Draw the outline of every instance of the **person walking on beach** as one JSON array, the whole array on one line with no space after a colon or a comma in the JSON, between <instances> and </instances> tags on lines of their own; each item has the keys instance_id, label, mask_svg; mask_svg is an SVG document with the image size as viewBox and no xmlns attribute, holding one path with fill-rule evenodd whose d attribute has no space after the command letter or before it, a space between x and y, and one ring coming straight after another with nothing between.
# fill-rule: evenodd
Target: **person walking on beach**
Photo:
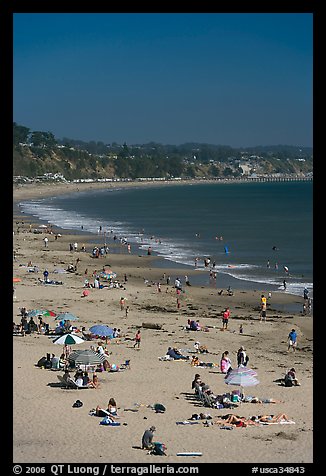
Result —
<instances>
[{"instance_id":1,"label":"person walking on beach","mask_svg":"<svg viewBox=\"0 0 326 476\"><path fill-rule=\"evenodd\" d=\"M119 302L120 304L120 308L122 312L124 309L125 304L125 300L124 297L121 297Z\"/></svg>"},{"instance_id":2,"label":"person walking on beach","mask_svg":"<svg viewBox=\"0 0 326 476\"><path fill-rule=\"evenodd\" d=\"M43 239L45 248L49 247L48 246L48 241L49 241L47 237L43 237L45 238Z\"/></svg>"},{"instance_id":3,"label":"person walking on beach","mask_svg":"<svg viewBox=\"0 0 326 476\"><path fill-rule=\"evenodd\" d=\"M296 351L297 341L297 334L295 330L296 329L292 329L288 336L288 347L287 351L289 352L292 347L294 353Z\"/></svg>"},{"instance_id":4,"label":"person walking on beach","mask_svg":"<svg viewBox=\"0 0 326 476\"><path fill-rule=\"evenodd\" d=\"M141 340L141 335L140 330L138 330L135 336L135 342L133 346L135 349L136 345L139 350L140 346Z\"/></svg>"},{"instance_id":5,"label":"person walking on beach","mask_svg":"<svg viewBox=\"0 0 326 476\"><path fill-rule=\"evenodd\" d=\"M227 330L228 326L229 316L230 318L230 311L228 306L224 311L222 315L222 331Z\"/></svg>"}]
</instances>

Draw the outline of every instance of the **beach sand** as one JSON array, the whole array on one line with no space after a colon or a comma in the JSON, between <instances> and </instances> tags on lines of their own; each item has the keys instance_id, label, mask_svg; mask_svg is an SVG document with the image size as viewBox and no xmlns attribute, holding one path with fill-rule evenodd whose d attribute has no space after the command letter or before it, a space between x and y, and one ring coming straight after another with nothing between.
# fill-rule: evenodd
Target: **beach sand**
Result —
<instances>
[{"instance_id":1,"label":"beach sand","mask_svg":"<svg viewBox=\"0 0 326 476\"><path fill-rule=\"evenodd\" d=\"M154 266L156 256L140 256L128 253L126 247L109 243L110 253L102 258L92 258L90 240L97 240L95 235L73 235L70 231L59 230L61 236L49 235L48 248L44 248L44 235L30 232L37 224L32 218L21 214L16 207L13 220L15 258L13 264L14 276L22 280L15 284L13 304L13 322L20 323L20 307L48 309L57 312L69 311L78 316L77 327L105 324L121 329L123 337L109 341L110 363L120 364L130 358L131 368L120 372L99 372L100 388L81 390L63 389L58 386L60 371L45 370L34 366L39 359L49 353L61 354L63 347L54 345L51 337L38 333L13 337L13 463L177 463L184 464L219 463L313 463L313 317L272 310L274 306L299 301L300 297L274 291L268 305L266 323L259 320L260 291L234 290L234 296L217 295L217 290L197 286L184 287L178 309L173 277L186 274L182 269L161 269ZM278 399L285 403L269 404L243 403L233 410L202 407L194 398L191 383L197 372L217 395L239 388L226 385L218 365L223 351L228 350L235 368L237 351L242 344L250 358L248 366L256 370L260 384L244 389L247 395ZM208 413L213 417L229 413L244 415L286 413L295 424L242 428L227 431L216 425L206 426L202 423L191 425L176 425L177 421L183 421L200 412ZM89 296L81 297L85 278L93 282L92 273L105 265L110 266L126 289L90 289ZM181 348L188 355L193 356L195 340L208 347L209 353L198 355L205 362L213 362L217 366L197 368L190 365L190 361L161 361L169 346ZM88 189L85 183L70 187L66 184L52 187L36 186L14 188L14 200ZM89 415L89 411L98 405L105 406L111 396L118 404L121 425L116 427L99 425L101 418ZM164 442L167 447L167 456L154 456L140 449L142 433L152 425L156 426L154 440ZM302 386L287 388L276 383L290 367L295 367ZM295 353L287 353L287 336L293 327L298 332L298 347ZM184 329L188 319L198 320L207 331L190 332ZM228 331L222 332L221 312L228 305L231 313ZM62 281L63 285L44 285L39 282L45 268L49 270L49 278ZM76 273L55 274L53 270L73 264L80 259ZM86 243L87 252L69 252L69 242ZM176 452L202 451L202 457L177 457ZM142 342L139 350L133 347L135 332L141 328ZM157 402L167 407L165 413L157 413L151 408ZM119 303L122 295L130 309L127 318ZM86 341L73 349L86 349L98 342ZM27 272L28 261L39 267L39 273ZM144 324L159 324L162 329L144 328ZM55 318L44 318L51 328L55 327ZM162 276L163 272L172 278L168 287ZM78 398L84 405L78 409L72 406ZM239 333L239 324L243 324L243 334ZM161 281L160 293L155 283ZM123 283L125 272L129 281Z\"/></svg>"}]
</instances>

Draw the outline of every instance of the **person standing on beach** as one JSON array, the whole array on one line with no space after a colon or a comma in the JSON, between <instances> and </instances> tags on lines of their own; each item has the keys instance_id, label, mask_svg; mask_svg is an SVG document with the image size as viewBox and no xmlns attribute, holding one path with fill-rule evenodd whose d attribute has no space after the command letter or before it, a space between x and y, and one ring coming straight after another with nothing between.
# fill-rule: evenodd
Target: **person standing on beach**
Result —
<instances>
[{"instance_id":1,"label":"person standing on beach","mask_svg":"<svg viewBox=\"0 0 326 476\"><path fill-rule=\"evenodd\" d=\"M266 314L267 306L266 302L264 302L261 304L260 321L261 322L263 321L266 322Z\"/></svg>"},{"instance_id":2,"label":"person standing on beach","mask_svg":"<svg viewBox=\"0 0 326 476\"><path fill-rule=\"evenodd\" d=\"M122 312L124 309L125 304L125 300L124 297L121 297L119 302L120 304L120 308Z\"/></svg>"},{"instance_id":3,"label":"person standing on beach","mask_svg":"<svg viewBox=\"0 0 326 476\"><path fill-rule=\"evenodd\" d=\"M266 316L267 304L267 300L263 293L261 296L261 306L260 319L260 323L263 319L265 323L266 321Z\"/></svg>"},{"instance_id":4,"label":"person standing on beach","mask_svg":"<svg viewBox=\"0 0 326 476\"><path fill-rule=\"evenodd\" d=\"M135 336L135 342L133 347L135 348L137 345L138 350L140 347L141 339L141 335L140 330L138 330Z\"/></svg>"},{"instance_id":5,"label":"person standing on beach","mask_svg":"<svg viewBox=\"0 0 326 476\"><path fill-rule=\"evenodd\" d=\"M49 241L47 237L43 237L45 238L43 239L45 248L49 247L48 246L48 241Z\"/></svg>"},{"instance_id":6,"label":"person standing on beach","mask_svg":"<svg viewBox=\"0 0 326 476\"><path fill-rule=\"evenodd\" d=\"M296 351L297 341L297 334L295 330L296 329L292 329L288 336L288 347L287 351L289 352L291 347L292 348L294 353Z\"/></svg>"},{"instance_id":7,"label":"person standing on beach","mask_svg":"<svg viewBox=\"0 0 326 476\"><path fill-rule=\"evenodd\" d=\"M229 316L230 318L230 311L228 306L223 312L222 317L222 330L227 330L228 326Z\"/></svg>"}]
</instances>

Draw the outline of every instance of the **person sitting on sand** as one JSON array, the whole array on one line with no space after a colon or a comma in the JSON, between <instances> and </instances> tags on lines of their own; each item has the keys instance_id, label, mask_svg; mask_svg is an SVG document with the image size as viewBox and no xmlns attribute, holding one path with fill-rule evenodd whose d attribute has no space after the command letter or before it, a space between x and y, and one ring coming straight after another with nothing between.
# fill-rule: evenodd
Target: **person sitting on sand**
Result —
<instances>
[{"instance_id":1,"label":"person sitting on sand","mask_svg":"<svg viewBox=\"0 0 326 476\"><path fill-rule=\"evenodd\" d=\"M87 383L88 387L93 388L97 388L95 389L99 388L100 385L97 374L94 371L92 381L90 381Z\"/></svg>"},{"instance_id":2,"label":"person sitting on sand","mask_svg":"<svg viewBox=\"0 0 326 476\"><path fill-rule=\"evenodd\" d=\"M193 356L191 361L191 365L194 366L199 366L203 365L203 362L199 360L200 359L196 356Z\"/></svg>"},{"instance_id":3,"label":"person sitting on sand","mask_svg":"<svg viewBox=\"0 0 326 476\"><path fill-rule=\"evenodd\" d=\"M69 371L67 370L65 370L64 372L63 379L65 383L66 381L66 385L68 383L68 379L71 379L71 376Z\"/></svg>"},{"instance_id":4,"label":"person sitting on sand","mask_svg":"<svg viewBox=\"0 0 326 476\"><path fill-rule=\"evenodd\" d=\"M176 348L169 347L167 351L166 355L168 355L174 359L176 360L180 359L189 360L189 357L187 356L182 355L180 351Z\"/></svg>"},{"instance_id":5,"label":"person sitting on sand","mask_svg":"<svg viewBox=\"0 0 326 476\"><path fill-rule=\"evenodd\" d=\"M108 410L110 413L110 415L117 416L118 416L117 409L117 405L115 400L112 396L109 400L108 405Z\"/></svg>"},{"instance_id":6,"label":"person sitting on sand","mask_svg":"<svg viewBox=\"0 0 326 476\"><path fill-rule=\"evenodd\" d=\"M115 399L110 399L109 401L106 409L101 408L98 404L95 410L95 412L96 416L103 417L108 416L114 420L119 417L116 410L114 413L114 407L117 411L117 408L116 404L114 405L111 404L116 402L113 400ZM112 414L111 412L112 410Z\"/></svg>"},{"instance_id":7,"label":"person sitting on sand","mask_svg":"<svg viewBox=\"0 0 326 476\"><path fill-rule=\"evenodd\" d=\"M149 429L145 430L145 431L142 437L142 449L146 449L148 450L153 448L153 441L154 431L156 430L155 426L151 426Z\"/></svg>"},{"instance_id":8,"label":"person sitting on sand","mask_svg":"<svg viewBox=\"0 0 326 476\"><path fill-rule=\"evenodd\" d=\"M196 386L200 385L201 381L200 374L196 373L198 374L195 374L194 379L192 382L192 389L196 389Z\"/></svg>"},{"instance_id":9,"label":"person sitting on sand","mask_svg":"<svg viewBox=\"0 0 326 476\"><path fill-rule=\"evenodd\" d=\"M301 385L298 380L296 376L296 372L294 368L291 368L287 373L285 376L284 380L285 386L299 386Z\"/></svg>"}]
</instances>

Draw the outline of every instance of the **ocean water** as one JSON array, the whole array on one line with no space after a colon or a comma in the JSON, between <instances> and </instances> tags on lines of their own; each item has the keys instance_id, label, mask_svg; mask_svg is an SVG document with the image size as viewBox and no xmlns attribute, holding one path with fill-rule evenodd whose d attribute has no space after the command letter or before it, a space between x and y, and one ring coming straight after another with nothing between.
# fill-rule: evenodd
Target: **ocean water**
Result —
<instances>
[{"instance_id":1,"label":"ocean water","mask_svg":"<svg viewBox=\"0 0 326 476\"><path fill-rule=\"evenodd\" d=\"M150 245L154 254L161 256L157 266L164 268L185 266L185 275L188 269L195 269L199 272L192 278L193 284L212 285L208 270L215 263L216 287L221 287L221 282L239 288L283 289L283 279L287 284L286 292L302 296L305 286L313 296L313 182L292 182L189 184L170 186L140 187L100 190L20 202L21 211L62 228L95 233L94 239L106 242L109 246L115 236L124 238L131 244L132 252L145 255ZM204 258L210 258L210 267L205 267Z\"/></svg>"}]
</instances>

